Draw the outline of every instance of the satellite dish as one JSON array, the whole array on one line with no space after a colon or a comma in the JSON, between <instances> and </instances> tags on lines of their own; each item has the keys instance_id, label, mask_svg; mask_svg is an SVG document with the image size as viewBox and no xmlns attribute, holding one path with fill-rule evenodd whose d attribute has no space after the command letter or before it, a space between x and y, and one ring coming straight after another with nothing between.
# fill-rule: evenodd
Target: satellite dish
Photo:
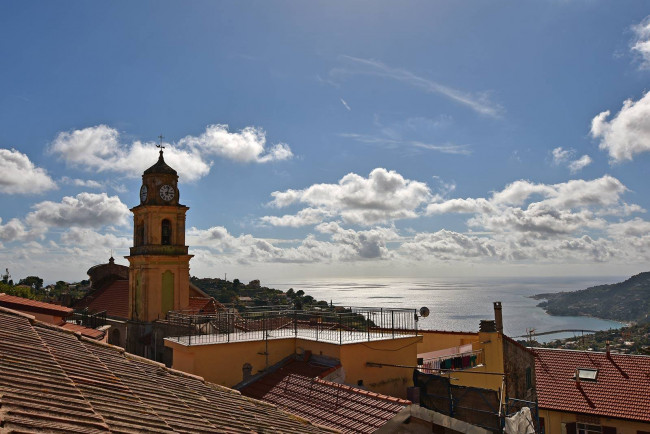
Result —
<instances>
[{"instance_id":1,"label":"satellite dish","mask_svg":"<svg viewBox=\"0 0 650 434\"><path fill-rule=\"evenodd\" d=\"M419 311L420 315L420 316L425 318L429 316L430 310L426 307L421 307Z\"/></svg>"}]
</instances>

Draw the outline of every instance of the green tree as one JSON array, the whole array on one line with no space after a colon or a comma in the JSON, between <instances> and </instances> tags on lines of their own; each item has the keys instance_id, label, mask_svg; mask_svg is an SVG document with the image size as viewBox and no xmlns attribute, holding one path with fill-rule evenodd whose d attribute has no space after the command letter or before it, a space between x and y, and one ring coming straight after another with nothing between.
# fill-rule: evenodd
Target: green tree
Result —
<instances>
[{"instance_id":1,"label":"green tree","mask_svg":"<svg viewBox=\"0 0 650 434\"><path fill-rule=\"evenodd\" d=\"M23 287L17 287L7 284L0 282L0 293L6 293L4 294L20 297L31 299L34 299L35 297L31 290L31 289Z\"/></svg>"},{"instance_id":2,"label":"green tree","mask_svg":"<svg viewBox=\"0 0 650 434\"><path fill-rule=\"evenodd\" d=\"M295 292L293 288L289 288L286 293L287 297L291 298L292 300L295 296Z\"/></svg>"},{"instance_id":3,"label":"green tree","mask_svg":"<svg viewBox=\"0 0 650 434\"><path fill-rule=\"evenodd\" d=\"M43 284L43 279L38 277L39 276L29 276L19 281L19 285L26 285L36 290L40 290L42 288Z\"/></svg>"}]
</instances>

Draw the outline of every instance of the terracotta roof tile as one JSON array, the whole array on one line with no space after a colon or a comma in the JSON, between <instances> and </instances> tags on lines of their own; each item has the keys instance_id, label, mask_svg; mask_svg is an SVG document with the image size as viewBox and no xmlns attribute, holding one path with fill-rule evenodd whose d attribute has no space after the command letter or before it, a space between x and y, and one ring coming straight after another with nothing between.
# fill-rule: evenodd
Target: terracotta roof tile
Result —
<instances>
[{"instance_id":1,"label":"terracotta roof tile","mask_svg":"<svg viewBox=\"0 0 650 434\"><path fill-rule=\"evenodd\" d=\"M105 335L105 331L98 330L83 326L71 323L63 322L60 326L65 329L76 333L80 333L81 335L89 338L98 340L103 339Z\"/></svg>"},{"instance_id":2,"label":"terracotta roof tile","mask_svg":"<svg viewBox=\"0 0 650 434\"><path fill-rule=\"evenodd\" d=\"M72 314L73 309L51 303L42 302L21 297L13 296L2 293L0 293L0 306L3 306L12 309L28 312L40 313L64 317Z\"/></svg>"},{"instance_id":3,"label":"terracotta roof tile","mask_svg":"<svg viewBox=\"0 0 650 434\"><path fill-rule=\"evenodd\" d=\"M81 308L87 308L93 312L98 312L107 311L106 315L113 318L128 319L129 315L128 301L129 299L129 280L116 280L107 286L87 294L84 298L77 303L76 307Z\"/></svg>"},{"instance_id":4,"label":"terracotta roof tile","mask_svg":"<svg viewBox=\"0 0 650 434\"><path fill-rule=\"evenodd\" d=\"M189 297L189 305L186 310L193 314L204 313L213 313L217 312L217 307L214 298L196 297Z\"/></svg>"},{"instance_id":5,"label":"terracotta roof tile","mask_svg":"<svg viewBox=\"0 0 650 434\"><path fill-rule=\"evenodd\" d=\"M260 378L242 389L243 394L272 403L287 411L305 418L314 423L336 429L343 432L370 433L375 431L412 402L367 391L361 389L320 379L317 375L327 372L330 368L292 360L285 366Z\"/></svg>"},{"instance_id":6,"label":"terracotta roof tile","mask_svg":"<svg viewBox=\"0 0 650 434\"><path fill-rule=\"evenodd\" d=\"M201 378L183 374L166 368L160 364L132 356L115 347L84 338L57 327L38 322L27 316L0 308L0 424L3 432L35 432L44 430L52 432L242 432L313 433L327 430L285 413L274 406L242 396L239 392L204 382Z\"/></svg>"},{"instance_id":7,"label":"terracotta roof tile","mask_svg":"<svg viewBox=\"0 0 650 434\"><path fill-rule=\"evenodd\" d=\"M593 352L535 348L535 371L538 400L540 408L621 418L650 422L650 356L646 356ZM598 370L596 381L583 380L578 383L574 380L576 368L589 368Z\"/></svg>"}]
</instances>

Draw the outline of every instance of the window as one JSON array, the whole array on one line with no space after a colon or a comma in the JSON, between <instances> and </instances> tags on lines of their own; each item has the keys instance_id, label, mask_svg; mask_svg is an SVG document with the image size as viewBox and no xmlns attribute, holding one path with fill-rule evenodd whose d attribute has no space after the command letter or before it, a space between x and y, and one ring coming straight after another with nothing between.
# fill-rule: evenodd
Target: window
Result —
<instances>
[{"instance_id":1,"label":"window","mask_svg":"<svg viewBox=\"0 0 650 434\"><path fill-rule=\"evenodd\" d=\"M248 380L252 375L252 365L248 363L245 363L242 368L243 380L244 381Z\"/></svg>"},{"instance_id":2,"label":"window","mask_svg":"<svg viewBox=\"0 0 650 434\"><path fill-rule=\"evenodd\" d=\"M577 434L600 434L602 433L602 429L600 425L593 425L589 424L577 423Z\"/></svg>"},{"instance_id":3,"label":"window","mask_svg":"<svg viewBox=\"0 0 650 434\"><path fill-rule=\"evenodd\" d=\"M582 368L578 368L576 371L576 375L580 380L595 381L597 380L598 369Z\"/></svg>"},{"instance_id":4,"label":"window","mask_svg":"<svg viewBox=\"0 0 650 434\"><path fill-rule=\"evenodd\" d=\"M171 234L172 236L171 222L166 219L162 221L161 230L161 244L164 245L170 245L171 243Z\"/></svg>"},{"instance_id":5,"label":"window","mask_svg":"<svg viewBox=\"0 0 650 434\"><path fill-rule=\"evenodd\" d=\"M145 232L144 223L140 221L136 227L136 243L135 241L136 246L144 245L145 243Z\"/></svg>"},{"instance_id":6,"label":"window","mask_svg":"<svg viewBox=\"0 0 650 434\"><path fill-rule=\"evenodd\" d=\"M533 387L532 380L532 371L531 367L527 367L526 370L526 389L530 389Z\"/></svg>"}]
</instances>

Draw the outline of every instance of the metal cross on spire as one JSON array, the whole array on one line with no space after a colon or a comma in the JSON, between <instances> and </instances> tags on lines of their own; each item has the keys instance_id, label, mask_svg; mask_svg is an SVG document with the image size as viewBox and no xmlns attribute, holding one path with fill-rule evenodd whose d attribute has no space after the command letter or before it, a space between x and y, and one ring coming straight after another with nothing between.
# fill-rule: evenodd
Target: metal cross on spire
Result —
<instances>
[{"instance_id":1,"label":"metal cross on spire","mask_svg":"<svg viewBox=\"0 0 650 434\"><path fill-rule=\"evenodd\" d=\"M162 149L161 150L165 148L163 145L163 140L164 136L161 134L157 137L160 139L160 143L157 145L155 146L160 149Z\"/></svg>"}]
</instances>

